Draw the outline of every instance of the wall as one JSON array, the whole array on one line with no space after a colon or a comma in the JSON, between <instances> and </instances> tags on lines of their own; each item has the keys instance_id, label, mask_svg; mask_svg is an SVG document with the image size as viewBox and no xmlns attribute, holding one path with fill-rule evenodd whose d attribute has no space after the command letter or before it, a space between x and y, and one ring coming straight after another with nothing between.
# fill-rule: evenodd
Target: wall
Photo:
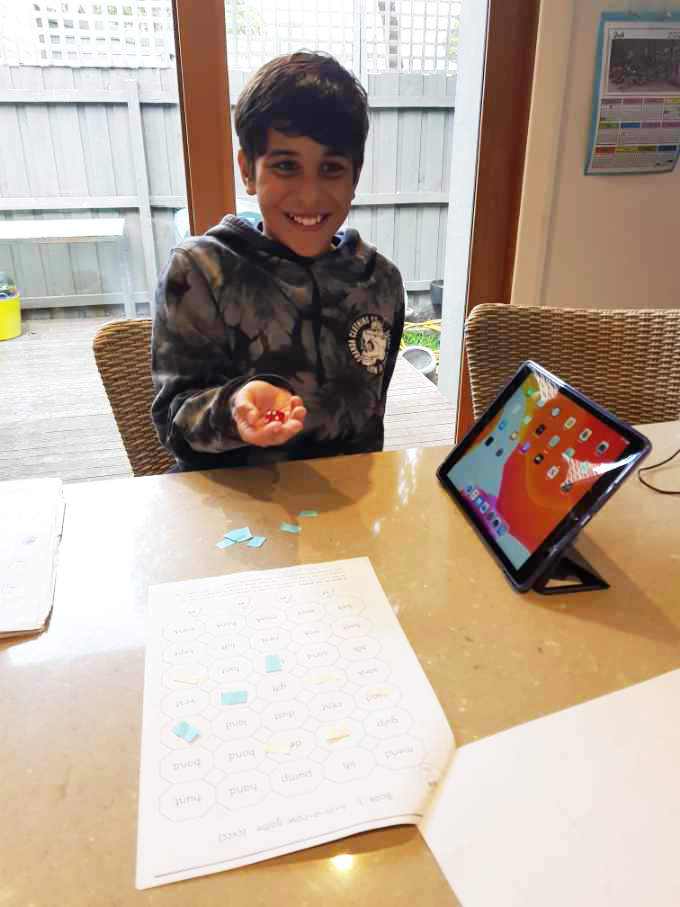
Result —
<instances>
[{"instance_id":1,"label":"wall","mask_svg":"<svg viewBox=\"0 0 680 907\"><path fill-rule=\"evenodd\" d=\"M671 174L615 176L584 176L593 90L596 43L600 12L630 9L634 12L680 10L679 2L603 2L599 0L547 0L542 6L524 184L512 296L513 304L615 308L680 307L680 285L674 260L680 228L680 163Z\"/></svg>"},{"instance_id":2,"label":"wall","mask_svg":"<svg viewBox=\"0 0 680 907\"><path fill-rule=\"evenodd\" d=\"M177 98L176 75L173 69L124 69L49 67L0 67L0 220L74 219L125 217L129 250L129 269L134 303L147 304L160 268L175 240L174 213L186 204L181 130ZM121 287L117 251L111 244L51 245L4 243L0 245L0 269L8 270L15 278L26 308L60 305L119 304Z\"/></svg>"}]
</instances>

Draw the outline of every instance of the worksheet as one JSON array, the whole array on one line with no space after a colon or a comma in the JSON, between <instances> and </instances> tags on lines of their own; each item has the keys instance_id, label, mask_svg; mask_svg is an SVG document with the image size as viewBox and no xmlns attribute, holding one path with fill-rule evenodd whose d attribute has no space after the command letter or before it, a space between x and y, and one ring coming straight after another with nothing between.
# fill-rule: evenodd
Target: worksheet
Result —
<instances>
[{"instance_id":1,"label":"worksheet","mask_svg":"<svg viewBox=\"0 0 680 907\"><path fill-rule=\"evenodd\" d=\"M328 563L245 573L151 587L145 672L138 829L137 888L145 888L246 865L366 830L403 823L417 823L454 749L454 740L443 711L366 557Z\"/></svg>"}]
</instances>

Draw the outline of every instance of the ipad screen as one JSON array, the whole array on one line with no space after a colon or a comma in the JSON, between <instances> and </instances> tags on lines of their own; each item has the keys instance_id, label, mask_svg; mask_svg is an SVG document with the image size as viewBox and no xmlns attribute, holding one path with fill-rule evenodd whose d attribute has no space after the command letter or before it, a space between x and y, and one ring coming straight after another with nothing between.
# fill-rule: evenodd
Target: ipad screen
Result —
<instances>
[{"instance_id":1,"label":"ipad screen","mask_svg":"<svg viewBox=\"0 0 680 907\"><path fill-rule=\"evenodd\" d=\"M458 491L475 509L484 529L515 567L520 568L602 475L621 466L620 458L630 441L561 391L559 387L540 374L531 372L446 475Z\"/></svg>"}]
</instances>

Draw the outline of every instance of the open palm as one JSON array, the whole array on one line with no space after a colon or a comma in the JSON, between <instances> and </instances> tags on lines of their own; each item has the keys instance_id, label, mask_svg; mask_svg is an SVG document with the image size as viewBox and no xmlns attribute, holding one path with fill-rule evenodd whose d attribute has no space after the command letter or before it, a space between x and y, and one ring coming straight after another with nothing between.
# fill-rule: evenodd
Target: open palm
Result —
<instances>
[{"instance_id":1,"label":"open palm","mask_svg":"<svg viewBox=\"0 0 680 907\"><path fill-rule=\"evenodd\" d=\"M242 440L251 445L265 447L279 445L288 441L302 430L306 414L302 399L286 390L264 381L255 380L247 383L237 392L233 404L233 413L237 429ZM285 417L284 421L267 421L267 413L271 411L281 411Z\"/></svg>"}]
</instances>

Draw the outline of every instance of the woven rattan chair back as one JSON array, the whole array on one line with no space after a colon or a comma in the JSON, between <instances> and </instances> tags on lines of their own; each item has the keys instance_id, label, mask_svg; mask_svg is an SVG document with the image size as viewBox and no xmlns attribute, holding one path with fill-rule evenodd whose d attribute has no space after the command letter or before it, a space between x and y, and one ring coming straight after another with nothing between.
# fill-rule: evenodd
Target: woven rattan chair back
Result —
<instances>
[{"instance_id":1,"label":"woven rattan chair back","mask_svg":"<svg viewBox=\"0 0 680 907\"><path fill-rule=\"evenodd\" d=\"M113 321L103 326L96 334L93 343L95 359L103 383L134 474L140 476L165 473L176 461L160 443L151 420L150 407L155 394L152 382L150 354L151 342L151 319L130 319Z\"/></svg>"},{"instance_id":2,"label":"woven rattan chair back","mask_svg":"<svg viewBox=\"0 0 680 907\"><path fill-rule=\"evenodd\" d=\"M479 304L469 315L465 329L465 346L470 377L474 416L478 418L524 360L532 359L629 423L644 423L676 420L680 415L680 309L614 310L515 306L506 304Z\"/></svg>"}]
</instances>

